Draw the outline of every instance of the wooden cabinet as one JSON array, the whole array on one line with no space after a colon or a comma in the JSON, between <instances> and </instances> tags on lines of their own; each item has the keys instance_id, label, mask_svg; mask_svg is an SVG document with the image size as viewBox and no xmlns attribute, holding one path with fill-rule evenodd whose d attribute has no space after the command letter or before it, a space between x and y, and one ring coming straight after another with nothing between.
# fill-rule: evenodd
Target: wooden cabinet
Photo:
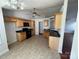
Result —
<instances>
[{"instance_id":1,"label":"wooden cabinet","mask_svg":"<svg viewBox=\"0 0 79 59\"><path fill-rule=\"evenodd\" d=\"M15 17L10 16L12 17L6 16L4 16L4 21L7 22L16 22L16 27L23 27L25 25L22 23L26 22L24 23L29 23L29 26L35 29L35 22L32 20L27 20Z\"/></svg>"},{"instance_id":2,"label":"wooden cabinet","mask_svg":"<svg viewBox=\"0 0 79 59\"><path fill-rule=\"evenodd\" d=\"M49 31L44 31L43 35L44 37L44 38L48 39L49 37Z\"/></svg>"},{"instance_id":3,"label":"wooden cabinet","mask_svg":"<svg viewBox=\"0 0 79 59\"><path fill-rule=\"evenodd\" d=\"M26 32L18 32L17 34L17 38L19 42L21 42L26 39Z\"/></svg>"},{"instance_id":4,"label":"wooden cabinet","mask_svg":"<svg viewBox=\"0 0 79 59\"><path fill-rule=\"evenodd\" d=\"M7 22L16 22L17 19L13 17L4 16L4 21Z\"/></svg>"},{"instance_id":5,"label":"wooden cabinet","mask_svg":"<svg viewBox=\"0 0 79 59\"><path fill-rule=\"evenodd\" d=\"M16 26L19 27L23 27L24 25L24 23L28 23L31 28L32 26L32 22L33 21L29 20L17 19Z\"/></svg>"},{"instance_id":6,"label":"wooden cabinet","mask_svg":"<svg viewBox=\"0 0 79 59\"><path fill-rule=\"evenodd\" d=\"M27 37L31 36L31 31L29 28L30 31L28 31L28 36L25 31L24 33L22 30L23 30L24 24L24 23L28 23L29 25L29 27L33 28L32 32L34 35L35 31L35 22L32 20L27 20L15 17L12 17L4 16L4 21L7 22L15 22L16 24L16 31L20 31L21 30L21 32L16 33L15 36L17 34L17 38L19 42L20 40L20 42L27 38ZM21 29L21 28L22 28L23 29ZM30 34L29 35L29 33L30 33Z\"/></svg>"},{"instance_id":7,"label":"wooden cabinet","mask_svg":"<svg viewBox=\"0 0 79 59\"><path fill-rule=\"evenodd\" d=\"M60 29L61 27L62 17L62 13L56 13L55 16L55 29Z\"/></svg>"},{"instance_id":8,"label":"wooden cabinet","mask_svg":"<svg viewBox=\"0 0 79 59\"><path fill-rule=\"evenodd\" d=\"M51 49L52 50L58 50L59 41L59 37L57 37L49 36L49 46Z\"/></svg>"},{"instance_id":9,"label":"wooden cabinet","mask_svg":"<svg viewBox=\"0 0 79 59\"><path fill-rule=\"evenodd\" d=\"M23 27L23 20L17 19L16 24L17 27Z\"/></svg>"},{"instance_id":10,"label":"wooden cabinet","mask_svg":"<svg viewBox=\"0 0 79 59\"><path fill-rule=\"evenodd\" d=\"M4 16L4 21L7 22L16 22L16 26L18 27L22 27L24 22L29 23L29 26L32 26L32 20L27 20L15 17L10 16L12 17L6 16Z\"/></svg>"}]
</instances>

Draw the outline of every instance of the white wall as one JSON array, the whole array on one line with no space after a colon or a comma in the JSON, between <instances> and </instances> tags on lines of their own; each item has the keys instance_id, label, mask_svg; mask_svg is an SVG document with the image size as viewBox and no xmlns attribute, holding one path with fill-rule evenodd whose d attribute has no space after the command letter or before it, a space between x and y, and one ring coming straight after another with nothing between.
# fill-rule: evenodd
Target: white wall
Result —
<instances>
[{"instance_id":1,"label":"white wall","mask_svg":"<svg viewBox=\"0 0 79 59\"><path fill-rule=\"evenodd\" d=\"M31 19L32 17L32 13L28 12L30 11L22 10L11 10L3 9L3 15L6 16L12 16L25 19Z\"/></svg>"},{"instance_id":2,"label":"white wall","mask_svg":"<svg viewBox=\"0 0 79 59\"><path fill-rule=\"evenodd\" d=\"M35 20L35 35L39 35L39 21Z\"/></svg>"},{"instance_id":3,"label":"white wall","mask_svg":"<svg viewBox=\"0 0 79 59\"><path fill-rule=\"evenodd\" d=\"M11 44L17 41L16 34L16 23L14 22L5 22L5 26L7 39L8 44Z\"/></svg>"},{"instance_id":4,"label":"white wall","mask_svg":"<svg viewBox=\"0 0 79 59\"><path fill-rule=\"evenodd\" d=\"M45 20L43 19L34 19L35 21L35 34L38 35L39 35L39 24L40 20L42 22Z\"/></svg>"},{"instance_id":5,"label":"white wall","mask_svg":"<svg viewBox=\"0 0 79 59\"><path fill-rule=\"evenodd\" d=\"M8 50L9 52L7 44L7 40L5 31L4 22L2 11L2 8L0 6L0 37L1 41L0 48L0 55L1 55L7 52Z\"/></svg>"},{"instance_id":6,"label":"white wall","mask_svg":"<svg viewBox=\"0 0 79 59\"><path fill-rule=\"evenodd\" d=\"M61 53L62 53L63 40L64 36L64 32L65 26L66 16L67 8L68 0L64 0L63 13L62 19L61 28L60 34L61 36L60 35L59 45L58 52Z\"/></svg>"},{"instance_id":7,"label":"white wall","mask_svg":"<svg viewBox=\"0 0 79 59\"><path fill-rule=\"evenodd\" d=\"M78 30L77 25L78 27L78 22L76 20L76 27L74 35L72 47L70 59L78 59ZM78 21L78 16L77 19Z\"/></svg>"}]
</instances>

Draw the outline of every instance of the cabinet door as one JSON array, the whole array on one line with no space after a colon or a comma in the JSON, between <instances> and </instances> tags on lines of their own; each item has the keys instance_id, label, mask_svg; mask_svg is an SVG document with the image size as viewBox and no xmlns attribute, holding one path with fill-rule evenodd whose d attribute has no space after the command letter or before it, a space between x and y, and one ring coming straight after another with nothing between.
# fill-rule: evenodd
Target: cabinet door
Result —
<instances>
[{"instance_id":1,"label":"cabinet door","mask_svg":"<svg viewBox=\"0 0 79 59\"><path fill-rule=\"evenodd\" d=\"M16 22L16 18L10 17L6 17L8 16L4 17L4 21L7 22Z\"/></svg>"},{"instance_id":2,"label":"cabinet door","mask_svg":"<svg viewBox=\"0 0 79 59\"><path fill-rule=\"evenodd\" d=\"M61 27L62 15L63 14L56 14L55 19L55 27L56 29L60 29Z\"/></svg>"},{"instance_id":3,"label":"cabinet door","mask_svg":"<svg viewBox=\"0 0 79 59\"><path fill-rule=\"evenodd\" d=\"M23 26L23 20L21 20L17 19L16 26L19 27Z\"/></svg>"},{"instance_id":4,"label":"cabinet door","mask_svg":"<svg viewBox=\"0 0 79 59\"><path fill-rule=\"evenodd\" d=\"M19 32L21 33L17 33L17 38L19 42L20 42L26 39L26 32Z\"/></svg>"},{"instance_id":5,"label":"cabinet door","mask_svg":"<svg viewBox=\"0 0 79 59\"><path fill-rule=\"evenodd\" d=\"M49 47L54 50L58 50L59 40L59 38L57 37L49 37Z\"/></svg>"},{"instance_id":6,"label":"cabinet door","mask_svg":"<svg viewBox=\"0 0 79 59\"><path fill-rule=\"evenodd\" d=\"M48 39L49 37L49 32L44 32L43 34L44 38Z\"/></svg>"}]
</instances>

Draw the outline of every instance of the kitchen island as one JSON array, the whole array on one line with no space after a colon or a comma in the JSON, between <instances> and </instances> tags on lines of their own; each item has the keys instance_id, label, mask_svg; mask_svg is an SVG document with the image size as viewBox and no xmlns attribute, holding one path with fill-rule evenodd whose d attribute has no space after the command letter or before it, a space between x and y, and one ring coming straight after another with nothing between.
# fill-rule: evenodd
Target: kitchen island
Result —
<instances>
[{"instance_id":1,"label":"kitchen island","mask_svg":"<svg viewBox=\"0 0 79 59\"><path fill-rule=\"evenodd\" d=\"M55 50L59 51L58 50L59 42L60 37L60 33L56 30L50 30L49 41L49 49L50 47L52 51Z\"/></svg>"}]
</instances>

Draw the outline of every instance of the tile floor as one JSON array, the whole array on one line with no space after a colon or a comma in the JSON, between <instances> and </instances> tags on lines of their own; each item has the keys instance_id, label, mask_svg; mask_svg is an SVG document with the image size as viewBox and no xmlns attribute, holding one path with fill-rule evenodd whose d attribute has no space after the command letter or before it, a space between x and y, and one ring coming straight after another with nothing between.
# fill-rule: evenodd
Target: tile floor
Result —
<instances>
[{"instance_id":1,"label":"tile floor","mask_svg":"<svg viewBox=\"0 0 79 59\"><path fill-rule=\"evenodd\" d=\"M5 54L1 56L0 55L0 59L60 59L60 57L58 53L56 53L58 52L54 50L53 53L50 49L49 47L48 49L48 43L47 39L45 39L41 36L34 36L30 38L20 43L21 42L16 42L13 44L9 46L10 51Z\"/></svg>"}]
</instances>

